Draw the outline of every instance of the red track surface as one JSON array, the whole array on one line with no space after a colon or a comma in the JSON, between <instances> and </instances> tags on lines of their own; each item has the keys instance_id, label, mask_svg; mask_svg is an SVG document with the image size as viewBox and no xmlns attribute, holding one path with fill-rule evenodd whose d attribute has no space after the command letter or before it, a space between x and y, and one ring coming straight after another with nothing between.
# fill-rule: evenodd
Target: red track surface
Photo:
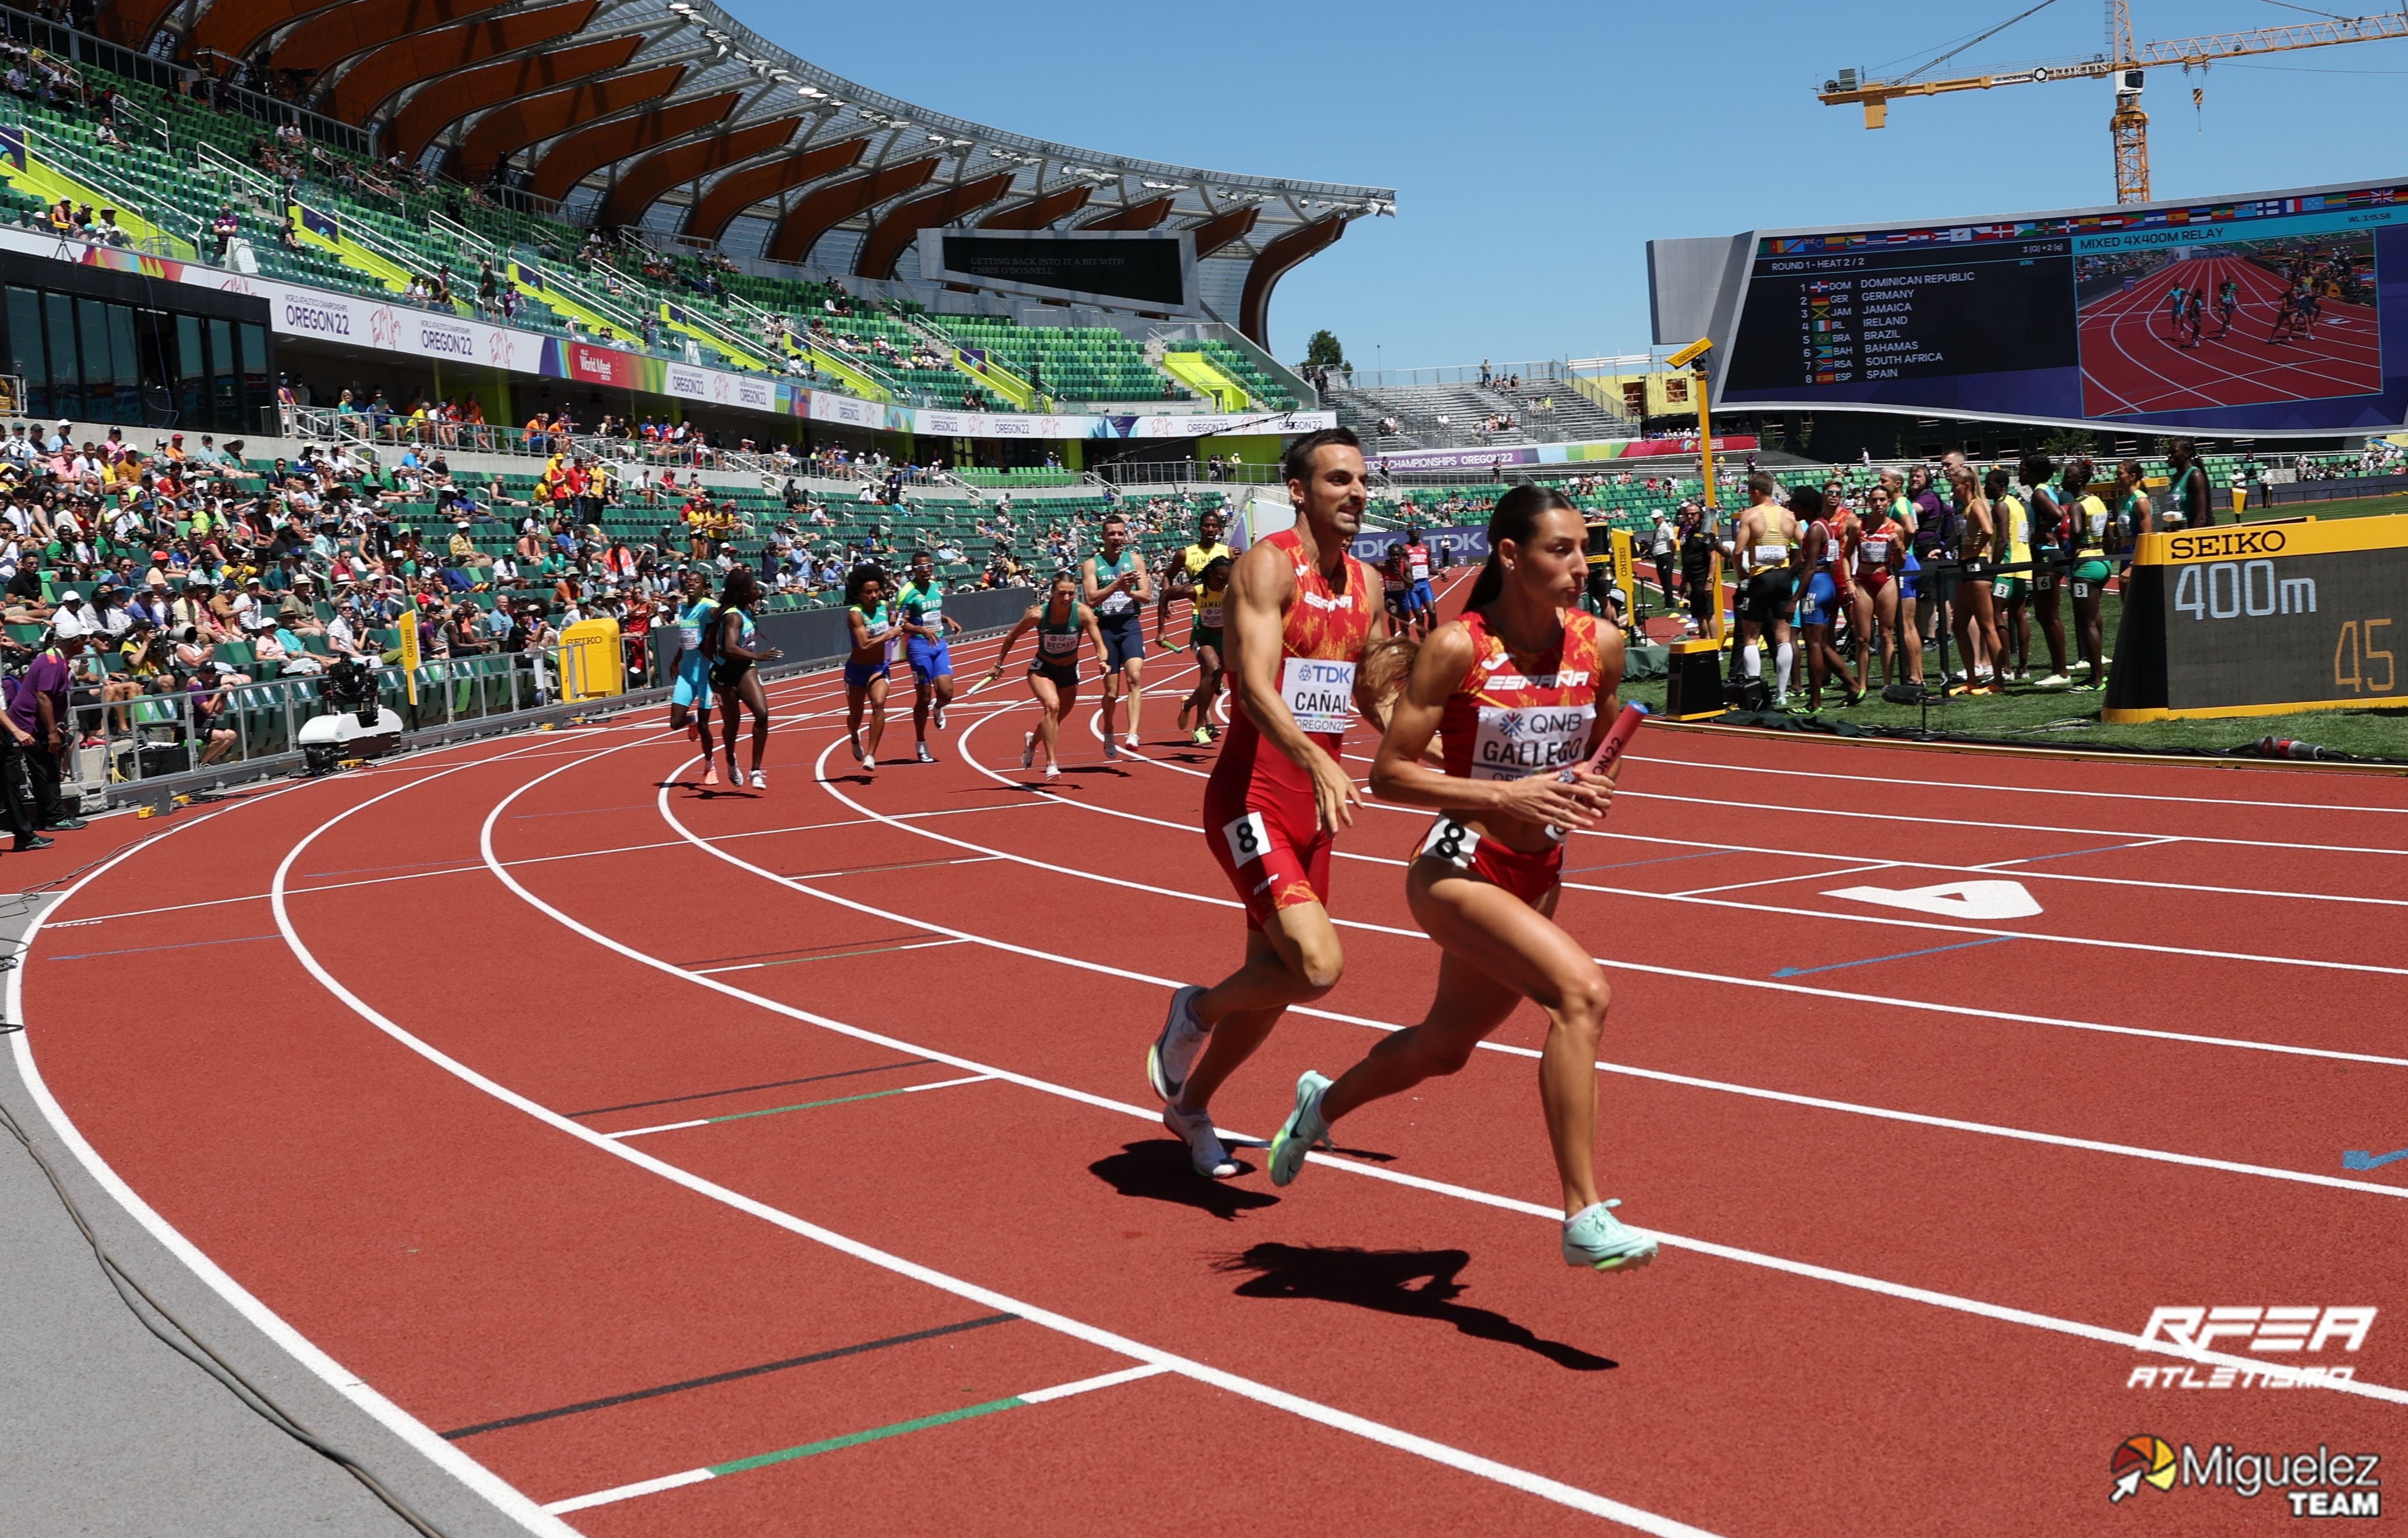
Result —
<instances>
[{"instance_id":1,"label":"red track surface","mask_svg":"<svg viewBox=\"0 0 2408 1538\"><path fill-rule=\"evenodd\" d=\"M2086 415L2104 416L2374 394L2383 388L2375 308L2328 300L2312 338L2269 342L2283 284L2251 262L2219 257L2172 262L2128 289L2083 306L2078 323ZM2204 287L2210 297L2198 344L2179 342L2164 301L2175 280ZM2212 298L2228 276L2237 283L2240 303L2227 337Z\"/></svg>"},{"instance_id":2,"label":"red track surface","mask_svg":"<svg viewBox=\"0 0 2408 1538\"><path fill-rule=\"evenodd\" d=\"M1544 1023L1526 1010L1460 1075L1346 1122L1341 1151L1292 1187L1197 1181L1154 1119L1140 1062L1173 981L1218 976L1237 955L1238 917L1191 821L1211 752L1165 742L1169 690L1150 697L1147 759L1108 767L1084 740L1056 792L1016 767L1028 706L1000 689L959 703L940 765L854 769L819 677L781 687L769 793L701 795L685 744L640 724L459 749L182 816L54 910L22 970L32 1060L97 1155L232 1279L342 1365L537 1506L1154 1364L1156 1375L594 1506L563 1518L587 1533L1125 1532L1170 1522L1412 1532L1555 1532L1611 1523L1735 1533L2257 1532L2288 1516L2281 1495L2178 1488L2109 1507L2109 1455L2134 1432L2261 1451L2401 1451L2408 1338L2397 1281L2408 1219L2408 1162L2349 1174L2340 1151L2408 1142L2400 1013L2408 784L2389 778L1979 758L1650 731L1605 833L1575 840L1563 920L1607 962L1617 994L1605 1048L1606 1186L1668 1244L1650 1271L1599 1278L1560 1265L1530 1060ZM1335 1071L1425 1005L1437 957L1405 913L1397 866L1422 819L1374 804L1341 842L1336 896L1351 971L1320 1011L1292 1016L1218 1106L1234 1130L1268 1133L1303 1067ZM2351 1365L2371 1391L2128 1388L2151 1310L2171 1305L2374 1304L2386 1310ZM1828 895L2014 878L2043 905L2035 918L1967 924ZM800 1104L814 1107L612 1139L608 1134ZM93 1007L94 998L179 999L173 1012Z\"/></svg>"}]
</instances>

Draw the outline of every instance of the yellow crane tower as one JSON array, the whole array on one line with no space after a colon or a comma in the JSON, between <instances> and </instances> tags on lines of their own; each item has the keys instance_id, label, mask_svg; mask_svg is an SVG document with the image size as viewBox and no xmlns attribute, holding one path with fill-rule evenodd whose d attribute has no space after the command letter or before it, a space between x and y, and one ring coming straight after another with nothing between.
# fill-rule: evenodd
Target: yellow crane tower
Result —
<instances>
[{"instance_id":1,"label":"yellow crane tower","mask_svg":"<svg viewBox=\"0 0 2408 1538\"><path fill-rule=\"evenodd\" d=\"M1887 103L1893 97L1925 95L2063 79L2109 78L2114 81L2115 106L2110 120L2118 204L2143 203L2150 194L2145 114L2139 106L2145 70L2154 66L2204 67L2216 60L2356 42L2408 37L2408 10L2357 18L2336 18L2296 25L2215 34L2134 45L2128 0L2107 0L2107 50L2086 59L2058 60L1984 75L1942 79L1917 78L2056 1L2041 0L2039 4L1895 79L1872 79L1853 68L1840 70L1817 94L1825 105L1862 104L1867 129L1885 127Z\"/></svg>"}]
</instances>

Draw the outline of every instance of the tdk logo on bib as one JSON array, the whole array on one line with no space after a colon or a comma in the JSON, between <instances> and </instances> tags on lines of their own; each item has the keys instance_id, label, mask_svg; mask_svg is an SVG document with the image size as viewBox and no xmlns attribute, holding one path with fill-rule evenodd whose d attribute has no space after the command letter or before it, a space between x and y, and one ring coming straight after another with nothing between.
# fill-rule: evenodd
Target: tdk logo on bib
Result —
<instances>
[{"instance_id":1,"label":"tdk logo on bib","mask_svg":"<svg viewBox=\"0 0 2408 1538\"><path fill-rule=\"evenodd\" d=\"M1353 662L1295 657L1283 659L1282 695L1301 732L1317 735L1342 734L1347 728L1356 669Z\"/></svg>"},{"instance_id":2,"label":"tdk logo on bib","mask_svg":"<svg viewBox=\"0 0 2408 1538\"><path fill-rule=\"evenodd\" d=\"M1471 777L1477 780L1516 779L1559 769L1578 761L1587 746L1595 718L1594 706L1482 707L1470 766Z\"/></svg>"}]
</instances>

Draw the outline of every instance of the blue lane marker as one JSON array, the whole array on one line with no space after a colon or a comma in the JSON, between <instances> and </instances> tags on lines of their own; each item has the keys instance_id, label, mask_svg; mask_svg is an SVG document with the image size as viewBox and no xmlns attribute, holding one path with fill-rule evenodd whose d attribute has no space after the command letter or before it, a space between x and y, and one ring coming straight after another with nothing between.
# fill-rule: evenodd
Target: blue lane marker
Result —
<instances>
[{"instance_id":1,"label":"blue lane marker","mask_svg":"<svg viewBox=\"0 0 2408 1538\"><path fill-rule=\"evenodd\" d=\"M1770 974L1775 978L1786 978L1919 956L1991 944L2020 937L2013 936L1997 936L1979 940L1835 964L1806 968L1781 968Z\"/></svg>"},{"instance_id":2,"label":"blue lane marker","mask_svg":"<svg viewBox=\"0 0 2408 1538\"><path fill-rule=\"evenodd\" d=\"M2356 1171L2371 1171L2398 1160L2408 1159L2408 1148L2390 1153L2377 1156L2362 1150L2344 1151L2343 1159L2344 1168Z\"/></svg>"},{"instance_id":3,"label":"blue lane marker","mask_svg":"<svg viewBox=\"0 0 2408 1538\"><path fill-rule=\"evenodd\" d=\"M1615 862L1583 868L1575 868L1564 873L1584 873L1592 871L1684 861L1729 854L1734 851L1711 850L1692 854L1623 862Z\"/></svg>"},{"instance_id":4,"label":"blue lane marker","mask_svg":"<svg viewBox=\"0 0 2408 1538\"><path fill-rule=\"evenodd\" d=\"M280 934L263 935L136 947L115 950L49 956L45 959L55 962L185 948L195 948L225 944L279 940Z\"/></svg>"}]
</instances>

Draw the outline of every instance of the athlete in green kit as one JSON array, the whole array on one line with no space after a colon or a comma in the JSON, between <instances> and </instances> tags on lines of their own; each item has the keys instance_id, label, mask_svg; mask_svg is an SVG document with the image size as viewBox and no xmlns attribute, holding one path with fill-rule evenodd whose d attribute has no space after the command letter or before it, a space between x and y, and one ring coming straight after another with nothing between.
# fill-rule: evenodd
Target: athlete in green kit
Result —
<instances>
[{"instance_id":1,"label":"athlete in green kit","mask_svg":"<svg viewBox=\"0 0 2408 1538\"><path fill-rule=\"evenodd\" d=\"M913 711L917 760L924 763L936 761L924 740L931 716L940 731L944 726L944 712L954 693L954 680L947 637L962 629L958 622L942 613L943 590L935 573L934 556L923 550L913 556L910 580L898 590L897 600L915 691Z\"/></svg>"}]
</instances>

